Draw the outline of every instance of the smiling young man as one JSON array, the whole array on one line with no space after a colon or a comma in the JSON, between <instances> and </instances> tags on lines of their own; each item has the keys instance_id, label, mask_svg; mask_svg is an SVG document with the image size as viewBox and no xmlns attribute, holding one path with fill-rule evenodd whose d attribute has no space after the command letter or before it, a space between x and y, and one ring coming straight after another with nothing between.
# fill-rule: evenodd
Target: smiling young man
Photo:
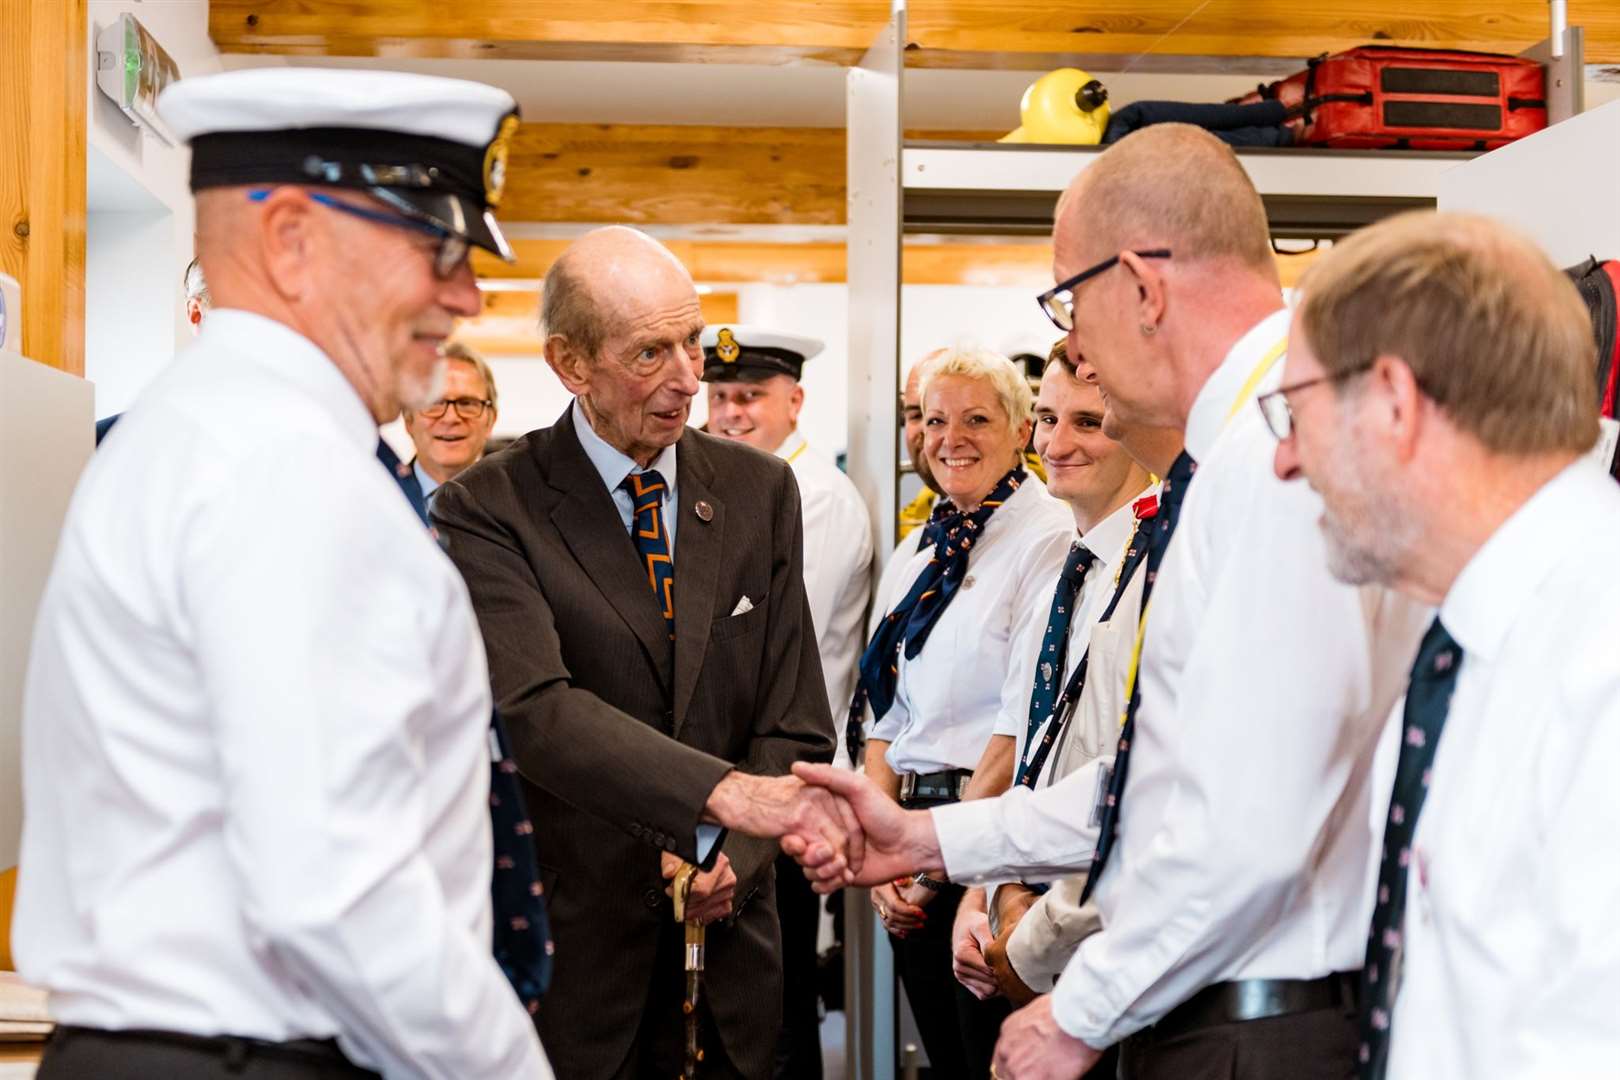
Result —
<instances>
[{"instance_id":1,"label":"smiling young man","mask_svg":"<svg viewBox=\"0 0 1620 1080\"><path fill-rule=\"evenodd\" d=\"M440 398L421 410L405 409L404 424L418 453L409 464L429 507L438 488L481 458L497 417L498 393L490 366L477 352L455 341L442 350L446 363L445 385Z\"/></svg>"}]
</instances>

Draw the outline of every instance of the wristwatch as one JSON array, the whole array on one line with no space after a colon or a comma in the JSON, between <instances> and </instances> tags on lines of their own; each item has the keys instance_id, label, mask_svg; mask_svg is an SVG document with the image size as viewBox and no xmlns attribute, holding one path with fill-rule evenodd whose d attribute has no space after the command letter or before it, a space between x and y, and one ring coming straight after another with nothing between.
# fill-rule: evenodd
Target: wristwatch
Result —
<instances>
[{"instance_id":1,"label":"wristwatch","mask_svg":"<svg viewBox=\"0 0 1620 1080\"><path fill-rule=\"evenodd\" d=\"M919 872L912 879L914 883L923 887L933 892L940 892L948 882L941 881L928 877L926 874Z\"/></svg>"}]
</instances>

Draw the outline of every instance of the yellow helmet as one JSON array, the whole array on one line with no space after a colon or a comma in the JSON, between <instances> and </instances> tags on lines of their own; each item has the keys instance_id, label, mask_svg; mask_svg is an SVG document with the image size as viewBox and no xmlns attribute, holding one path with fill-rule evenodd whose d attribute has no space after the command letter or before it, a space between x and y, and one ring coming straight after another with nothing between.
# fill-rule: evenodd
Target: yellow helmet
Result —
<instances>
[{"instance_id":1,"label":"yellow helmet","mask_svg":"<svg viewBox=\"0 0 1620 1080\"><path fill-rule=\"evenodd\" d=\"M1042 76L1026 89L1020 104L1021 125L999 141L1006 143L1034 143L1080 145L1097 145L1101 143L1110 115L1105 87L1085 71L1075 68L1061 68Z\"/></svg>"}]
</instances>

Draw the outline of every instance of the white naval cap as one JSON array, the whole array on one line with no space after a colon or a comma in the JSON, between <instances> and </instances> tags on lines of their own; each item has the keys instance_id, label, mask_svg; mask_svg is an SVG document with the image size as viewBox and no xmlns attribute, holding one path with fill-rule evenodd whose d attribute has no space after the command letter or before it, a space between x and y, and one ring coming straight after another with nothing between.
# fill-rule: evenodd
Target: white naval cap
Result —
<instances>
[{"instance_id":1,"label":"white naval cap","mask_svg":"<svg viewBox=\"0 0 1620 1080\"><path fill-rule=\"evenodd\" d=\"M738 324L722 324L705 328L700 340L705 356L703 379L710 382L759 380L777 374L786 374L796 380L800 379L803 363L823 351L824 343L818 339L757 326Z\"/></svg>"},{"instance_id":2,"label":"white naval cap","mask_svg":"<svg viewBox=\"0 0 1620 1080\"><path fill-rule=\"evenodd\" d=\"M517 105L506 91L477 82L397 72L300 68L255 68L184 79L168 87L158 100L162 121L192 148L191 187L195 191L217 186L303 184L348 187L366 191L407 215L455 234L510 261L511 251L493 216L504 190L510 142L519 125Z\"/></svg>"}]
</instances>

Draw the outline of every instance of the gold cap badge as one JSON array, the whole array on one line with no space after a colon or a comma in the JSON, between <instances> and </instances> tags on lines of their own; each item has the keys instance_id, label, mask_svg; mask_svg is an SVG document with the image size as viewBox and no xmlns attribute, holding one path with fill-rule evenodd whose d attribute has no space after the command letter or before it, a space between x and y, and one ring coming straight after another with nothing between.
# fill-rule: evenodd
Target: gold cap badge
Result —
<instances>
[{"instance_id":1,"label":"gold cap badge","mask_svg":"<svg viewBox=\"0 0 1620 1080\"><path fill-rule=\"evenodd\" d=\"M487 148L484 167L485 201L490 209L497 208L503 194L506 177L507 162L511 140L520 125L517 113L510 113L502 119L495 137Z\"/></svg>"},{"instance_id":2,"label":"gold cap badge","mask_svg":"<svg viewBox=\"0 0 1620 1080\"><path fill-rule=\"evenodd\" d=\"M716 355L722 362L728 364L735 363L740 355L740 347L735 340L733 332L730 328L725 328L718 331L716 347Z\"/></svg>"}]
</instances>

